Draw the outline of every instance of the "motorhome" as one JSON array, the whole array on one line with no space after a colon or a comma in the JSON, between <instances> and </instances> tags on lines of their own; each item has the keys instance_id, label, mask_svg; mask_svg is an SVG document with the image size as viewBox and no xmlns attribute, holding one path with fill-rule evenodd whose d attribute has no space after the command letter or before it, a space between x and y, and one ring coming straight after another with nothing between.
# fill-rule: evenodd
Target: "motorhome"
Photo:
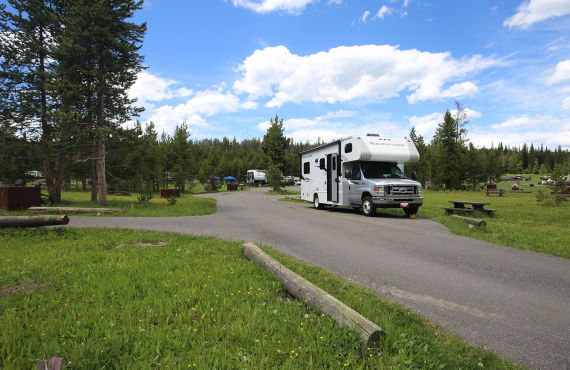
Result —
<instances>
[{"instance_id":1,"label":"motorhome","mask_svg":"<svg viewBox=\"0 0 570 370\"><path fill-rule=\"evenodd\" d=\"M266 184L267 182L265 171L261 170L258 170L254 169L255 170L248 170L246 174L246 183L249 185L256 186L260 186Z\"/></svg>"},{"instance_id":2,"label":"motorhome","mask_svg":"<svg viewBox=\"0 0 570 370\"><path fill-rule=\"evenodd\" d=\"M423 202L421 183L407 178L404 174L404 162L419 162L419 154L411 139L394 139L374 134L369 134L363 137L349 137L324 145L300 153L301 189L301 199L312 202L315 208L320 209L325 205L350 206L356 209L361 209L364 215L373 216L378 208L402 208L407 215L415 215Z\"/></svg>"}]
</instances>

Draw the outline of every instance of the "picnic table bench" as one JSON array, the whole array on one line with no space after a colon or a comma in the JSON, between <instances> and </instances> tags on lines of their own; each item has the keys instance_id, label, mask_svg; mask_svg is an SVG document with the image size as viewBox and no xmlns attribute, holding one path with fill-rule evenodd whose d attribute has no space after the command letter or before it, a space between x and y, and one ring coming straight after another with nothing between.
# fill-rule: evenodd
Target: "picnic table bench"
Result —
<instances>
[{"instance_id":1,"label":"picnic table bench","mask_svg":"<svg viewBox=\"0 0 570 370\"><path fill-rule=\"evenodd\" d=\"M497 190L489 189L490 188L486 189L486 195L489 196L491 194L499 194L497 195L501 196L506 192L504 191L506 190L502 189Z\"/></svg>"},{"instance_id":2,"label":"picnic table bench","mask_svg":"<svg viewBox=\"0 0 570 370\"><path fill-rule=\"evenodd\" d=\"M449 203L453 203L453 207L447 207L443 208L448 214L452 214L455 212L471 213L476 211L488 214L491 214L495 212L495 210L489 209L484 209L485 205L489 205L491 203L481 202L459 201L453 200Z\"/></svg>"}]
</instances>

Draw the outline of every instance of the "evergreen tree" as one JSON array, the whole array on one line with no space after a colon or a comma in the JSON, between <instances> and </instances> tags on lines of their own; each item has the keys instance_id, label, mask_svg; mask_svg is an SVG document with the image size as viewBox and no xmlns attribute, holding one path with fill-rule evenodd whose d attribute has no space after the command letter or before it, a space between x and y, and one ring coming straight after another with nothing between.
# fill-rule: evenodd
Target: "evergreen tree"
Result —
<instances>
[{"instance_id":1,"label":"evergreen tree","mask_svg":"<svg viewBox=\"0 0 570 370\"><path fill-rule=\"evenodd\" d=\"M285 156L290 140L283 135L284 128L283 125L283 119L279 120L277 114L274 119L270 120L270 125L263 139L262 148L265 155L269 158L270 162L277 166L281 171L285 166Z\"/></svg>"},{"instance_id":2,"label":"evergreen tree","mask_svg":"<svg viewBox=\"0 0 570 370\"><path fill-rule=\"evenodd\" d=\"M458 189L461 185L462 177L462 173L461 169L462 165L462 139L459 135L460 132L458 124L449 111L446 111L443 121L439 125L434 136L434 143L435 150L434 165L439 183L444 186L450 189Z\"/></svg>"},{"instance_id":3,"label":"evergreen tree","mask_svg":"<svg viewBox=\"0 0 570 370\"><path fill-rule=\"evenodd\" d=\"M65 26L59 45L59 54L66 57L64 76L74 76L71 86L77 96L84 99L74 102L84 119L94 125L94 141L98 202L100 206L106 205L106 182L105 159L106 153L105 144L107 139L117 128L122 123L141 111L132 106L133 101L128 96L128 90L135 81L137 74L142 68L142 56L138 53L146 28L146 24L138 25L129 21L136 10L142 8L142 1L128 0L64 0L63 22ZM76 81L83 82L77 85Z\"/></svg>"},{"instance_id":4,"label":"evergreen tree","mask_svg":"<svg viewBox=\"0 0 570 370\"><path fill-rule=\"evenodd\" d=\"M39 127L39 134L42 145L43 170L49 194L55 200L59 200L61 192L63 158L60 152L58 173L54 178L52 155L54 143L57 139L53 132L53 105L56 100L52 88L55 62L54 53L55 41L60 31L58 13L60 2L56 0L7 0L13 12L8 11L4 5L0 10L0 19L2 35L0 39L1 80L4 90L0 95L3 99L2 105L10 111L10 124L19 124L19 131L25 131L28 137L36 135L35 127Z\"/></svg>"}]
</instances>

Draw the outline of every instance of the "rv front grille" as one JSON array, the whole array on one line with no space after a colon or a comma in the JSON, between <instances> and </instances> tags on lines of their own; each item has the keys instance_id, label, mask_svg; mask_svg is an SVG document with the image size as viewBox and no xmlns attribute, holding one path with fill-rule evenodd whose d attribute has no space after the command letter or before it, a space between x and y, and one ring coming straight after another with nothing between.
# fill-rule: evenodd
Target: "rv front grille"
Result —
<instances>
[{"instance_id":1,"label":"rv front grille","mask_svg":"<svg viewBox=\"0 0 570 370\"><path fill-rule=\"evenodd\" d=\"M409 185L388 185L385 190L386 194L393 195L412 195L416 194L416 187L412 185L408 186Z\"/></svg>"}]
</instances>

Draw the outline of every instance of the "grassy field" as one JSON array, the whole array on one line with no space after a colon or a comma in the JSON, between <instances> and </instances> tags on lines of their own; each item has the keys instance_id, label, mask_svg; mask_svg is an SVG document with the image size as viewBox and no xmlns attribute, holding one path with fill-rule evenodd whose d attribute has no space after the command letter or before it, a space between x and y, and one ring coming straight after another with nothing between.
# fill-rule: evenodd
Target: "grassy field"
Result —
<instances>
[{"instance_id":1,"label":"grassy field","mask_svg":"<svg viewBox=\"0 0 570 370\"><path fill-rule=\"evenodd\" d=\"M172 205L165 199L160 198L160 193L153 194L153 198L146 202L142 203L138 201L136 192L128 196L116 195L107 195L107 208L119 208L124 210L124 212L118 213L106 213L101 215L109 216L162 217L193 216L211 214L216 212L216 201L212 199L198 197L188 194L181 194L180 198L176 198L176 203ZM85 207L89 208L98 206L90 201L90 191L62 191L62 201L53 206L72 207ZM0 210L0 215L29 215L33 213L25 210L17 211L10 211ZM78 215L97 215L97 213L83 213ZM59 212L47 212L53 214Z\"/></svg>"},{"instance_id":2,"label":"grassy field","mask_svg":"<svg viewBox=\"0 0 570 370\"><path fill-rule=\"evenodd\" d=\"M492 195L487 196L484 191L457 191L449 192L424 190L424 204L419 210L417 217L427 218L446 225L453 233L520 249L562 257L570 259L570 200L557 205L546 205L537 202L537 192L541 191L550 197L551 187L529 187L528 182L522 181L520 189L532 193L513 192L511 189L512 183L508 182L499 183L498 188L506 190L504 196ZM483 227L470 227L464 222L453 219L441 208L452 206L449 200L456 200L486 202L490 203L486 208L497 210L493 216L487 216L476 213L469 216L485 219L487 225ZM392 213L406 217L401 209L378 209L378 217L382 217L382 213ZM286 201L305 202L297 199L280 199ZM532 175L535 179L535 184L538 179L538 175Z\"/></svg>"},{"instance_id":3,"label":"grassy field","mask_svg":"<svg viewBox=\"0 0 570 370\"><path fill-rule=\"evenodd\" d=\"M35 368L35 359L48 359L54 356L62 357L69 368L148 368L153 367L196 368L397 368L448 369L512 368L512 366L488 351L472 347L417 315L315 267L307 266L268 251L288 266L381 326L388 334L379 347L364 347L356 335L338 327L330 317L322 316L289 297L278 280L271 274L244 258L239 243L223 241L219 239L115 229L102 230L90 229L52 228L28 230L0 229L0 368Z\"/></svg>"},{"instance_id":4,"label":"grassy field","mask_svg":"<svg viewBox=\"0 0 570 370\"><path fill-rule=\"evenodd\" d=\"M285 196L292 195L300 195L300 191L298 190L290 190L284 189L282 190L277 191L273 190L270 190L265 193L268 195L287 195Z\"/></svg>"}]
</instances>

